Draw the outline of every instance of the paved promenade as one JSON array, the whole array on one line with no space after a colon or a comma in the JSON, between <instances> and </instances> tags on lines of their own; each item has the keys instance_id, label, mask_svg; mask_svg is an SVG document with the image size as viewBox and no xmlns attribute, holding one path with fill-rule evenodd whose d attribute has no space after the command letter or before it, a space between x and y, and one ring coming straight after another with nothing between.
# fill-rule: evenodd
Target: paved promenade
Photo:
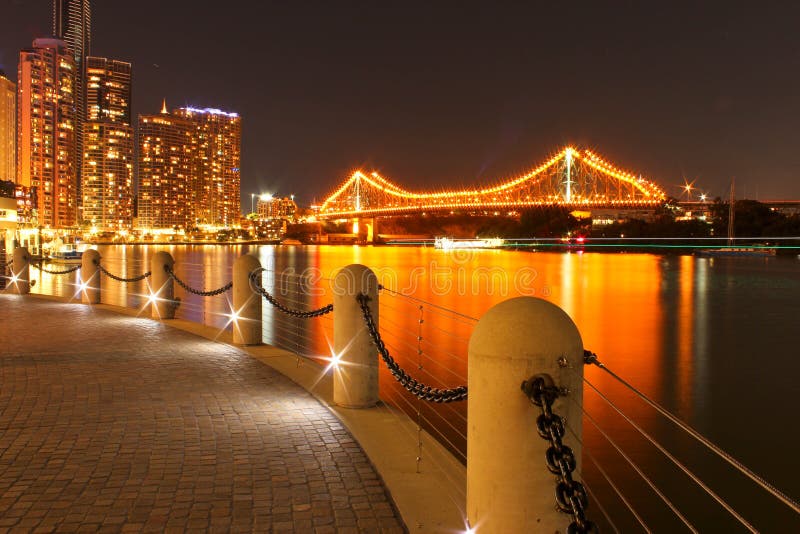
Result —
<instances>
[{"instance_id":1,"label":"paved promenade","mask_svg":"<svg viewBox=\"0 0 800 534\"><path fill-rule=\"evenodd\" d=\"M270 368L234 347L209 341L147 319L139 319L87 306L0 294L0 532L160 532L164 531L357 533L364 532L400 533L405 531L380 479L362 450L334 415L303 389Z\"/></svg>"}]
</instances>

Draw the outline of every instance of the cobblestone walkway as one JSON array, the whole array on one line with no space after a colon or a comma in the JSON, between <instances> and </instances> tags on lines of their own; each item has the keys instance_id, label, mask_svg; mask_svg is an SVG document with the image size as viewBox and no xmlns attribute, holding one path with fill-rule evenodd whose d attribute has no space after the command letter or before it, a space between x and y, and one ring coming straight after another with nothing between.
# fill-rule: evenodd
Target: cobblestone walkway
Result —
<instances>
[{"instance_id":1,"label":"cobblestone walkway","mask_svg":"<svg viewBox=\"0 0 800 534\"><path fill-rule=\"evenodd\" d=\"M124 316L84 306L0 294L0 531L69 532L340 532L405 532L382 484L365 455L334 415L306 392L270 368L230 346L214 343L152 321Z\"/></svg>"}]
</instances>

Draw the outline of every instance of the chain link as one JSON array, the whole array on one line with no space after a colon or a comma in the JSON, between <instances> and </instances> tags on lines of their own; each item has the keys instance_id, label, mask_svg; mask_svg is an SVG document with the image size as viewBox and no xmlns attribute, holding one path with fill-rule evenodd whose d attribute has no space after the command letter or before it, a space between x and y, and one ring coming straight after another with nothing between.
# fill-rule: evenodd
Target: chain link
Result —
<instances>
[{"instance_id":1,"label":"chain link","mask_svg":"<svg viewBox=\"0 0 800 534\"><path fill-rule=\"evenodd\" d=\"M383 341L377 328L368 305L369 297L364 294L360 294L356 297L360 306L370 336L393 377L408 391L413 395L423 400L440 403L446 403L465 400L467 396L467 385L449 389L440 389L425 385L407 374L391 356Z\"/></svg>"},{"instance_id":2,"label":"chain link","mask_svg":"<svg viewBox=\"0 0 800 534\"><path fill-rule=\"evenodd\" d=\"M54 275L63 275L75 272L81 268L80 264L62 271L50 270L43 267L41 263L38 264L34 262L31 262L30 265L39 270L46 273Z\"/></svg>"},{"instance_id":3,"label":"chain link","mask_svg":"<svg viewBox=\"0 0 800 534\"><path fill-rule=\"evenodd\" d=\"M234 286L232 281L217 289L206 291L198 290L191 287L175 275L174 271L170 267L165 265L165 270L169 276L185 290L190 293L200 296L215 296L223 293L229 290Z\"/></svg>"},{"instance_id":4,"label":"chain link","mask_svg":"<svg viewBox=\"0 0 800 534\"><path fill-rule=\"evenodd\" d=\"M98 262L97 266L100 271L107 276L112 279L120 282L127 283L131 283L140 281L150 277L152 273L148 271L141 275L135 277L127 278L121 277L113 274L107 270L100 264Z\"/></svg>"},{"instance_id":5,"label":"chain link","mask_svg":"<svg viewBox=\"0 0 800 534\"><path fill-rule=\"evenodd\" d=\"M250 273L249 277L253 290L265 298L272 305L282 312L288 315L300 318L310 318L322 316L333 311L333 304L329 304L320 308L313 310L305 311L288 308L279 302L268 292L261 286L260 278L260 274L267 269L259 268Z\"/></svg>"},{"instance_id":6,"label":"chain link","mask_svg":"<svg viewBox=\"0 0 800 534\"><path fill-rule=\"evenodd\" d=\"M573 519L567 530L568 534L599 533L596 524L586 519L585 510L588 506L588 498L586 490L582 483L573 479L572 474L576 467L577 461L571 448L562 442L566 429L564 419L552 411L552 404L561 393L548 374L537 374L522 383L521 388L532 403L540 408L541 414L537 417L536 424L539 435L550 443L545 455L547 469L558 477L555 492L557 509L561 512L571 515Z\"/></svg>"}]
</instances>

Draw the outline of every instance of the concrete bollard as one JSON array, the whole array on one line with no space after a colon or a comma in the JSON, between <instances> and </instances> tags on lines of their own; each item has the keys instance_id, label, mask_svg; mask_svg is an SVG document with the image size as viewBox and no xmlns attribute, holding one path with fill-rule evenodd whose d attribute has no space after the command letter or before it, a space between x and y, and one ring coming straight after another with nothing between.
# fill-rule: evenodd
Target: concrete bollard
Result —
<instances>
[{"instance_id":1,"label":"concrete bollard","mask_svg":"<svg viewBox=\"0 0 800 534\"><path fill-rule=\"evenodd\" d=\"M28 294L30 291L30 256L26 247L15 247L13 254L13 262L11 268L12 277L11 282L11 290L17 294Z\"/></svg>"},{"instance_id":2,"label":"concrete bollard","mask_svg":"<svg viewBox=\"0 0 800 534\"><path fill-rule=\"evenodd\" d=\"M172 269L174 265L174 260L170 254L163 251L154 253L151 259L151 317L157 319L174 319L176 306L174 295L174 282L167 272L167 268Z\"/></svg>"},{"instance_id":3,"label":"concrete bollard","mask_svg":"<svg viewBox=\"0 0 800 534\"><path fill-rule=\"evenodd\" d=\"M534 297L520 297L507 300L491 308L478 322L469 342L468 359L467 506L467 517L480 534L519 532L566 532L572 517L555 510L555 478L546 467L544 455L550 443L537 435L536 420L540 412L521 390L521 383L539 372L549 374L557 386L568 388L570 398L558 397L552 411L562 417L582 440L582 411L583 344L578 329L568 315L556 305ZM562 441L574 451L579 464L572 477L579 480L581 447L569 429ZM569 369L558 365L562 357L566 359Z\"/></svg>"},{"instance_id":4,"label":"concrete bollard","mask_svg":"<svg viewBox=\"0 0 800 534\"><path fill-rule=\"evenodd\" d=\"M251 285L250 274L262 267L257 257L251 254L245 254L236 260L233 267L233 305L235 317L233 321L233 343L241 345L257 345L262 343L262 296L256 292Z\"/></svg>"},{"instance_id":5,"label":"concrete bollard","mask_svg":"<svg viewBox=\"0 0 800 534\"><path fill-rule=\"evenodd\" d=\"M101 304L101 274L99 267L101 256L97 250L93 249L89 249L83 252L81 259L81 267L80 274L83 287L82 294L82 302L88 304Z\"/></svg>"},{"instance_id":6,"label":"concrete bollard","mask_svg":"<svg viewBox=\"0 0 800 534\"><path fill-rule=\"evenodd\" d=\"M365 293L369 298L369 306L377 327L378 323L378 284L376 275L368 268L359 264L352 264L339 271L334 279L334 351L338 360L333 368L333 399L335 404L349 408L365 408L374 406L379 401L378 376L378 356L367 329L360 306L356 299L357 294Z\"/></svg>"}]
</instances>

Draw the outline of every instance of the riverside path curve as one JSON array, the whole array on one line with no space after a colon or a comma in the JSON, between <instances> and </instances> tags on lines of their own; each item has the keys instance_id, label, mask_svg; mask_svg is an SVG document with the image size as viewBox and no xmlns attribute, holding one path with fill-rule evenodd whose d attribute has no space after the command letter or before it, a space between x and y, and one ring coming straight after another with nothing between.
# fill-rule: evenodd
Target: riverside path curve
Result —
<instances>
[{"instance_id":1,"label":"riverside path curve","mask_svg":"<svg viewBox=\"0 0 800 534\"><path fill-rule=\"evenodd\" d=\"M407 532L383 483L363 451L336 416L308 392L268 366L232 346L212 342L152 320L128 316L88 306L10 295L0 295L0 531L61 532L221 532L398 533Z\"/></svg>"}]
</instances>

